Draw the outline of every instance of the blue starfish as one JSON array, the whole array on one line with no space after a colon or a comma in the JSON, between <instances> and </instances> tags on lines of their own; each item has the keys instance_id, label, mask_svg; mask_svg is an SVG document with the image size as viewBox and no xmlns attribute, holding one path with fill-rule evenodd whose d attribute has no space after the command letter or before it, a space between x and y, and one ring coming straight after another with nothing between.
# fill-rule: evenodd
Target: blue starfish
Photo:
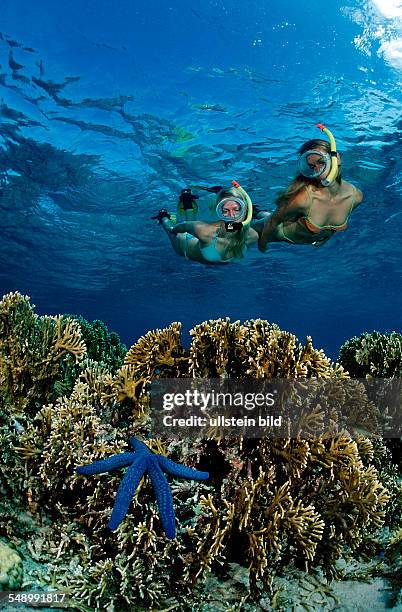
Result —
<instances>
[{"instance_id":1,"label":"blue starfish","mask_svg":"<svg viewBox=\"0 0 402 612\"><path fill-rule=\"evenodd\" d=\"M84 475L92 475L107 472L119 468L129 466L119 486L116 496L111 518L108 525L111 530L116 530L126 515L132 498L144 473L148 473L154 488L162 524L166 535L170 539L174 539L176 535L175 518L172 495L164 472L176 477L197 480L206 480L210 473L201 471L176 463L162 455L153 453L144 443L132 437L130 443L135 452L126 452L76 468L77 473Z\"/></svg>"}]
</instances>

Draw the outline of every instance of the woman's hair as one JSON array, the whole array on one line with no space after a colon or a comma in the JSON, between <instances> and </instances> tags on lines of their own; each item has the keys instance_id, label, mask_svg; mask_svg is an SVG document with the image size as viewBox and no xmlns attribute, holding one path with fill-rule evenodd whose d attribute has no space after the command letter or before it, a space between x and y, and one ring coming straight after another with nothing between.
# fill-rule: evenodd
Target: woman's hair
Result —
<instances>
[{"instance_id":1,"label":"woman's hair","mask_svg":"<svg viewBox=\"0 0 402 612\"><path fill-rule=\"evenodd\" d=\"M244 247L246 243L246 236L248 228L243 225L240 231L236 233L236 241L233 241L233 245L232 249L234 253L235 257L241 258L243 255ZM235 197L243 201L245 201L243 196L240 190L235 187L228 188L224 188L219 191L216 196L216 205L225 198Z\"/></svg>"},{"instance_id":2,"label":"woman's hair","mask_svg":"<svg viewBox=\"0 0 402 612\"><path fill-rule=\"evenodd\" d=\"M319 178L308 178L299 173L293 180L285 190L278 195L274 202L278 208L288 202L303 188L308 185L313 185L317 187L321 186ZM306 142L299 148L298 152L299 156L309 150L313 150L317 148L323 149L330 154L331 150L329 141L320 139L313 139ZM341 183L341 174L339 171L336 182Z\"/></svg>"},{"instance_id":3,"label":"woman's hair","mask_svg":"<svg viewBox=\"0 0 402 612\"><path fill-rule=\"evenodd\" d=\"M237 188L233 186L228 188L223 188L217 193L216 198L216 206L223 198L235 197L244 201L244 197L242 195L241 191Z\"/></svg>"}]
</instances>

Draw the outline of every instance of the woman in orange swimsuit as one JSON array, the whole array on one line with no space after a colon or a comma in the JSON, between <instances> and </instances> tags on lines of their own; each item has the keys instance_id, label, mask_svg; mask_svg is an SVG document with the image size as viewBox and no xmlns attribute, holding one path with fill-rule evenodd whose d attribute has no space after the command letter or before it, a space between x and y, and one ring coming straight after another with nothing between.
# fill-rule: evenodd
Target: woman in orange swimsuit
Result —
<instances>
[{"instance_id":1,"label":"woman in orange swimsuit","mask_svg":"<svg viewBox=\"0 0 402 612\"><path fill-rule=\"evenodd\" d=\"M259 234L259 250L265 253L269 242L288 242L294 244L309 244L320 247L331 238L336 232L346 230L350 213L364 200L362 192L341 178L341 159L336 150L336 145L332 134L324 125L317 124L330 138L330 142L319 139L311 140L303 144L299 151L299 173L285 191L276 199L277 209L274 213L260 212L253 226Z\"/></svg>"}]
</instances>

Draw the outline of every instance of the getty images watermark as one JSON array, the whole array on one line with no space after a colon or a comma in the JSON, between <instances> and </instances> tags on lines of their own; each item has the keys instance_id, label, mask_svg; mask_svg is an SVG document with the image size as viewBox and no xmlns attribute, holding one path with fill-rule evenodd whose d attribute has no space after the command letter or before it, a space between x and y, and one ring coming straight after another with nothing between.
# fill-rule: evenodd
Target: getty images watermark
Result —
<instances>
[{"instance_id":1,"label":"getty images watermark","mask_svg":"<svg viewBox=\"0 0 402 612\"><path fill-rule=\"evenodd\" d=\"M162 408L165 414L161 415L164 427L252 427L282 427L282 415L258 414L253 418L246 413L253 413L260 408L273 408L275 404L275 397L277 390L264 393L256 393L240 391L227 392L211 389L207 390L195 388L187 389L183 392L164 393L162 397ZM228 414L228 408L233 409L234 414ZM184 408L186 413L182 414Z\"/></svg>"},{"instance_id":2,"label":"getty images watermark","mask_svg":"<svg viewBox=\"0 0 402 612\"><path fill-rule=\"evenodd\" d=\"M363 434L398 439L401 435L401 419L402 387L400 379L353 380L349 379L248 379L244 380L218 379L158 379L151 382L151 425L153 434L170 438L215 436L230 437L243 436L252 438L271 437L313 437L343 433L350 436Z\"/></svg>"}]
</instances>

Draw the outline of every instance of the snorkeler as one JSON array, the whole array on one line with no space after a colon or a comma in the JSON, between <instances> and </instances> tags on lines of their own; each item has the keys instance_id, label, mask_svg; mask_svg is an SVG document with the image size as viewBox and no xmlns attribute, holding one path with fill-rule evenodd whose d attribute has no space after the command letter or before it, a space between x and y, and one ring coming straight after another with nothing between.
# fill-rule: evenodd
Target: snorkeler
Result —
<instances>
[{"instance_id":1,"label":"snorkeler","mask_svg":"<svg viewBox=\"0 0 402 612\"><path fill-rule=\"evenodd\" d=\"M257 220L253 222L253 227L259 234L258 249L265 253L268 242L286 242L294 244L310 244L319 247L329 240L335 233L347 229L349 215L363 200L362 192L341 178L341 159L336 150L335 140L331 132L322 123L316 126L327 134L330 141L314 139L303 144L299 150L299 173L286 189L276 200L277 209L274 213L262 212L258 213Z\"/></svg>"},{"instance_id":2,"label":"snorkeler","mask_svg":"<svg viewBox=\"0 0 402 612\"><path fill-rule=\"evenodd\" d=\"M211 188L207 191L214 191L219 190L216 196L216 213L218 221L208 222L193 220L182 222L175 224L171 215L165 209L161 209L156 217L169 237L175 251L179 255L191 260L206 264L219 264L239 261L244 258L248 248L258 241L258 233L250 227L252 216L252 203L247 193L236 181L232 181L233 187L227 189L217 188ZM187 207L188 211L191 206L191 197L197 199L188 189L182 191L179 206Z\"/></svg>"}]
</instances>

